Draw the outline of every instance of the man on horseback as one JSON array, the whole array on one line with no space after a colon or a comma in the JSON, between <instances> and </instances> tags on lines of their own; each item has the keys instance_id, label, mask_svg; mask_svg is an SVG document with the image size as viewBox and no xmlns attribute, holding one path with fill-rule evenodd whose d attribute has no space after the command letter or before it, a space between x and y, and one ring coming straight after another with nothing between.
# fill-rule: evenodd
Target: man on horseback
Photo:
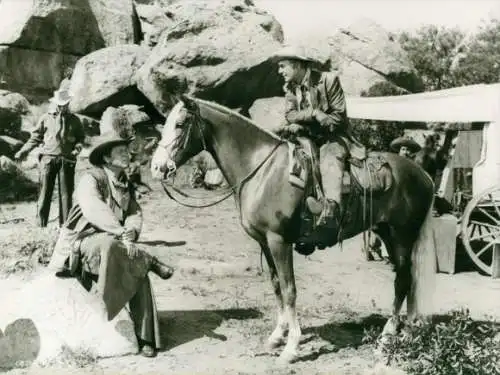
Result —
<instances>
[{"instance_id":1,"label":"man on horseback","mask_svg":"<svg viewBox=\"0 0 500 375\"><path fill-rule=\"evenodd\" d=\"M313 156L312 161L314 185L316 197L312 196L307 197L306 202L308 208L317 218L318 233L331 228L338 229L340 214L343 175L347 161L360 162L366 158L366 151L363 145L352 136L349 122L347 116L344 93L338 76L332 72L321 72L317 68L321 65L319 61L307 56L301 48L293 47L286 47L273 57L279 66L278 72L282 75L285 81L284 89L286 101L285 117L287 122L278 133L285 137L304 137L310 140L313 145ZM330 197L326 197L321 176L326 174L322 165L327 165L335 170L335 177L328 180L328 192ZM336 155L321 154L322 164L318 160L320 147L328 143L335 143Z\"/></svg>"}]
</instances>

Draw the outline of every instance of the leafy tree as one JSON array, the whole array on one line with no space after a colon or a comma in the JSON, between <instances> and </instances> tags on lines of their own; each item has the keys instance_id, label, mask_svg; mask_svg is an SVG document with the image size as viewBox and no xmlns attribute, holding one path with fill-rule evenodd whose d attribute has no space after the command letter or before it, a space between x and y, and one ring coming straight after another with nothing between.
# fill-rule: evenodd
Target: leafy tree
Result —
<instances>
[{"instance_id":1,"label":"leafy tree","mask_svg":"<svg viewBox=\"0 0 500 375\"><path fill-rule=\"evenodd\" d=\"M453 72L457 85L467 85L481 83L495 83L500 81L500 19L493 19L482 25L477 34L473 37L464 50Z\"/></svg>"},{"instance_id":2,"label":"leafy tree","mask_svg":"<svg viewBox=\"0 0 500 375\"><path fill-rule=\"evenodd\" d=\"M378 120L350 119L353 126L353 135L370 150L375 151L388 151L392 140L404 134L404 122L376 121ZM360 96L368 97L385 96L398 95L402 94L402 90L398 87L388 82L381 82L371 87L367 92L363 92Z\"/></svg>"},{"instance_id":3,"label":"leafy tree","mask_svg":"<svg viewBox=\"0 0 500 375\"><path fill-rule=\"evenodd\" d=\"M401 33L398 39L403 48L408 54L411 61L423 80L425 85L426 91L431 91L454 87L457 85L457 78L452 69L455 65L457 60L465 47L466 34L458 28L447 29L443 27L439 28L433 25L421 27L414 35L408 32Z\"/></svg>"},{"instance_id":4,"label":"leafy tree","mask_svg":"<svg viewBox=\"0 0 500 375\"><path fill-rule=\"evenodd\" d=\"M493 19L484 23L476 34L468 34L457 28L439 28L433 25L425 26L413 33L407 32L401 33L397 39L408 54L411 61L417 71L423 79L426 91L430 91L480 83L494 83L499 81L500 75L500 19Z\"/></svg>"}]
</instances>

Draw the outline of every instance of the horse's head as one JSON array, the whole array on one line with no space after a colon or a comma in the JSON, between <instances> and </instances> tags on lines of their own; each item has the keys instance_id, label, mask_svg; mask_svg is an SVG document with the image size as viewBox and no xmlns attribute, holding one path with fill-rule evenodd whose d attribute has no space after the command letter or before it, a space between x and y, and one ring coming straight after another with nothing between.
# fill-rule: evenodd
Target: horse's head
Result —
<instances>
[{"instance_id":1,"label":"horse's head","mask_svg":"<svg viewBox=\"0 0 500 375\"><path fill-rule=\"evenodd\" d=\"M153 155L151 163L151 171L154 178L163 178L166 173L170 175L174 173L178 167L205 148L204 124L199 114L199 108L192 98L183 95L178 103L173 107L168 116L164 125L158 146Z\"/></svg>"}]
</instances>

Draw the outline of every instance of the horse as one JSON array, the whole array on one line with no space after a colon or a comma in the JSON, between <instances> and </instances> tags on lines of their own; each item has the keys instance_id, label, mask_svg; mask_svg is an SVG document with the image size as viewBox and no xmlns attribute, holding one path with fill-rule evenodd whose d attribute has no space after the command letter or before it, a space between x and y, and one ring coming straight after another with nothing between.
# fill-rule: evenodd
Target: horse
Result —
<instances>
[{"instance_id":1,"label":"horse","mask_svg":"<svg viewBox=\"0 0 500 375\"><path fill-rule=\"evenodd\" d=\"M257 242L267 262L272 286L277 302L277 323L266 343L266 348L272 351L285 344L279 358L281 362L290 363L299 359L299 345L301 330L296 311L296 299L297 295L293 263L294 245L301 222L302 203L304 199L304 190L289 183L289 153L290 143L259 126L246 117L221 105L183 94L168 115L163 128L161 138L151 160L151 172L154 179L164 179L175 173L176 168L205 149L211 154L228 182L233 188L241 224L247 234ZM377 224L377 233L385 240L395 268L394 297L391 316L384 327L384 334L396 334L400 323L400 311L406 297L408 315L413 318L418 316L425 300L424 292L432 292L432 287L425 291L425 281L435 273L435 255L426 250L427 241L432 234L431 219L431 210L433 198L433 183L426 173L413 162L394 154L383 154L394 181L387 191L373 197L372 205L373 223ZM358 221L350 231L345 231L342 239L347 239L370 228L370 222Z\"/></svg>"}]
</instances>

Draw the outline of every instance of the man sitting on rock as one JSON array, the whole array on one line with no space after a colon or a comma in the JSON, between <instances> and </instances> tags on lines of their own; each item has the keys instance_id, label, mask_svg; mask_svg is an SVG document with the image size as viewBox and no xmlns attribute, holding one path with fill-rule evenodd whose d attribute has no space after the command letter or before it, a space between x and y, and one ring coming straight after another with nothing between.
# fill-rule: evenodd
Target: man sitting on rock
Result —
<instances>
[{"instance_id":1,"label":"man sitting on rock","mask_svg":"<svg viewBox=\"0 0 500 375\"><path fill-rule=\"evenodd\" d=\"M109 321L113 319L128 302L142 354L148 357L153 357L161 346L160 340L158 316L148 275L149 270L163 279L170 279L174 270L146 252L138 249L135 243L139 237L142 226L142 214L141 209L134 195L134 190L127 178L125 171L130 163L130 155L128 147L130 140L124 139L113 133L100 135L89 154L89 161L92 167L82 174L75 192L75 204L72 208L68 219L60 232L49 267L60 277L76 275L79 270L83 276L90 275L91 280L98 281L93 290L102 298Z\"/></svg>"},{"instance_id":2,"label":"man sitting on rock","mask_svg":"<svg viewBox=\"0 0 500 375\"><path fill-rule=\"evenodd\" d=\"M39 155L41 184L37 208L37 220L40 227L47 227L56 177L58 180L59 210L59 224L64 223L72 204L72 197L74 186L76 154L80 152L85 139L84 129L80 119L69 111L68 107L71 97L68 92L59 90L54 93L48 113L43 115L31 133L31 137L15 155L15 159L21 160L32 150L38 146L43 145Z\"/></svg>"}]
</instances>

